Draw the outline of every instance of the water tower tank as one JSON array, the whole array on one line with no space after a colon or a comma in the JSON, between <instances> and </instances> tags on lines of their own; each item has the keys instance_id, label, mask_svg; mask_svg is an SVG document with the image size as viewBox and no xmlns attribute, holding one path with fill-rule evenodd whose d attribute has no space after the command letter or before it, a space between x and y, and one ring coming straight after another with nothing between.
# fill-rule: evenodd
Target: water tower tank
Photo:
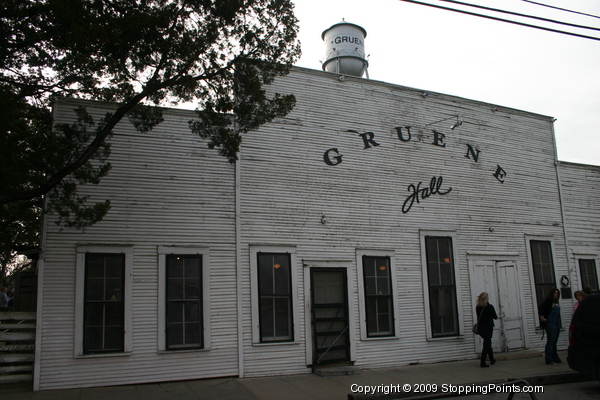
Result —
<instances>
[{"instance_id":1,"label":"water tower tank","mask_svg":"<svg viewBox=\"0 0 600 400\"><path fill-rule=\"evenodd\" d=\"M322 66L324 71L360 77L366 72L368 66L368 62L365 57L364 44L364 39L366 36L366 31L358 25L343 21L332 26L323 32L322 37L326 46L326 56Z\"/></svg>"}]
</instances>

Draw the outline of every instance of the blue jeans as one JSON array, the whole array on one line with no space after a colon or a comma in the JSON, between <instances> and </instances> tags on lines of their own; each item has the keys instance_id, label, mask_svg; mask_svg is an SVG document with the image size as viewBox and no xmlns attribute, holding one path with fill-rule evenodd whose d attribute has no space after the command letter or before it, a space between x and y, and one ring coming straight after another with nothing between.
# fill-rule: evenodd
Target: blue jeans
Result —
<instances>
[{"instance_id":1,"label":"blue jeans","mask_svg":"<svg viewBox=\"0 0 600 400\"><path fill-rule=\"evenodd\" d=\"M546 364L558 363L562 362L558 355L557 350L557 343L559 335L560 329L557 324L547 323L545 328L547 336L547 340L545 348L545 360Z\"/></svg>"}]
</instances>

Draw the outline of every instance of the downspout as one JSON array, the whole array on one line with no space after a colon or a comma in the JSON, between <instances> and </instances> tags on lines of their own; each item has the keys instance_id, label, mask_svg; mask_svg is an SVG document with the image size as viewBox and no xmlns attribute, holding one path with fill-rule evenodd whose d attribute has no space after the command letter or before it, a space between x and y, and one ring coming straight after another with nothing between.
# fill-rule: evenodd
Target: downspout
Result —
<instances>
[{"instance_id":1,"label":"downspout","mask_svg":"<svg viewBox=\"0 0 600 400\"><path fill-rule=\"evenodd\" d=\"M242 154L241 149L238 153L238 158L235 164L235 246L236 258L237 280L237 310L238 332L238 374L239 378L244 378L244 356L243 323L243 304L242 293L243 289L242 282L242 272L241 239L241 184L240 180L241 176L241 158Z\"/></svg>"},{"instance_id":2,"label":"downspout","mask_svg":"<svg viewBox=\"0 0 600 400\"><path fill-rule=\"evenodd\" d=\"M552 123L552 134L554 151L555 165L557 179L559 199L560 204L563 227L563 231L565 243L565 247L567 262L567 266L569 275L569 279L572 284L573 281L571 275L573 271L571 268L571 255L569 251L569 241L568 236L564 203L562 191L562 187L560 175L556 141L554 127L555 118Z\"/></svg>"}]
</instances>

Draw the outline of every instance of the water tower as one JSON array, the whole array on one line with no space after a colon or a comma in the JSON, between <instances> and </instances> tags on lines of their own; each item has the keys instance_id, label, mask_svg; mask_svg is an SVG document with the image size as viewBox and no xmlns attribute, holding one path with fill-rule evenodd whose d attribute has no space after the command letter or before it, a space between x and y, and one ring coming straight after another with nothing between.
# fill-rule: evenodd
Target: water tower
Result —
<instances>
[{"instance_id":1,"label":"water tower","mask_svg":"<svg viewBox=\"0 0 600 400\"><path fill-rule=\"evenodd\" d=\"M343 21L333 25L321 34L326 46L326 56L322 66L323 70L329 72L360 77L367 71L368 63L365 57L364 44L364 39L367 33L363 28L355 24Z\"/></svg>"}]
</instances>

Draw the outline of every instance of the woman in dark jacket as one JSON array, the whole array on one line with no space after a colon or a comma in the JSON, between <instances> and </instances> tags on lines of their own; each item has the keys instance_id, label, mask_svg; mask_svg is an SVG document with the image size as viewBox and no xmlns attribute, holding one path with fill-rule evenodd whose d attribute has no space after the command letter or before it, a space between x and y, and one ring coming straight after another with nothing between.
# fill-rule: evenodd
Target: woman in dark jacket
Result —
<instances>
[{"instance_id":1,"label":"woman in dark jacket","mask_svg":"<svg viewBox=\"0 0 600 400\"><path fill-rule=\"evenodd\" d=\"M483 292L478 296L476 310L477 315L478 333L483 338L483 346L480 361L480 365L482 368L490 366L486 362L486 357L489 356L490 363L493 365L495 362L492 346L492 338L494 326L494 320L498 318L494 306L488 303L489 296L487 292Z\"/></svg>"},{"instance_id":2,"label":"woman in dark jacket","mask_svg":"<svg viewBox=\"0 0 600 400\"><path fill-rule=\"evenodd\" d=\"M557 343L560 330L562 325L561 320L560 307L559 305L560 291L554 287L550 292L544 301L539 307L539 313L541 325L546 331L547 339L545 350L545 362L549 365L554 365L561 364L562 362L557 353Z\"/></svg>"}]
</instances>

